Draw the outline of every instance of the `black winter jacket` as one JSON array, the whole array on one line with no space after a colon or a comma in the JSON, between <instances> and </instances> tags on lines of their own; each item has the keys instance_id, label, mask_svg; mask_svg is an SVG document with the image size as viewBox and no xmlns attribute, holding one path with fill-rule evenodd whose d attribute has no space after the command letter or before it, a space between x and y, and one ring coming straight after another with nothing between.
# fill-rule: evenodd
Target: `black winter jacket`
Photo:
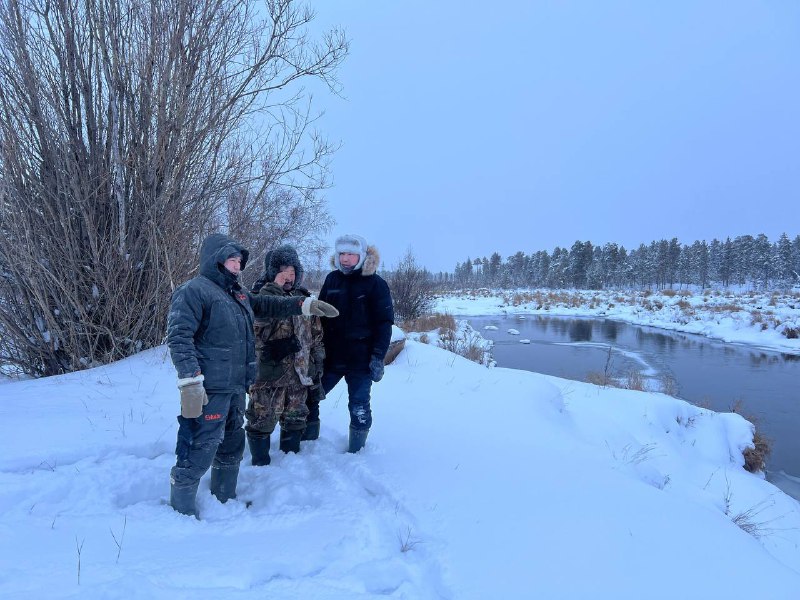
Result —
<instances>
[{"instance_id":1,"label":"black winter jacket","mask_svg":"<svg viewBox=\"0 0 800 600\"><path fill-rule=\"evenodd\" d=\"M204 375L204 387L211 392L232 392L245 390L255 381L256 365L254 341L254 312L260 316L281 318L301 313L302 299L253 296L242 290L235 277L223 267L224 261L236 252L242 255L242 270L250 253L230 238L221 234L211 234L201 245L199 275L177 288L173 294L168 318L167 343L179 378L193 377L198 371Z\"/></svg>"},{"instance_id":2,"label":"black winter jacket","mask_svg":"<svg viewBox=\"0 0 800 600\"><path fill-rule=\"evenodd\" d=\"M383 359L389 347L394 316L391 296L388 285L375 271L379 263L379 257L374 247L369 247L363 267L347 275L338 270L333 271L327 275L318 298L331 304L339 310L340 314L336 319L323 319L323 341L325 349L325 371L339 372L352 371L365 372L369 370L369 361L373 355Z\"/></svg>"}]
</instances>

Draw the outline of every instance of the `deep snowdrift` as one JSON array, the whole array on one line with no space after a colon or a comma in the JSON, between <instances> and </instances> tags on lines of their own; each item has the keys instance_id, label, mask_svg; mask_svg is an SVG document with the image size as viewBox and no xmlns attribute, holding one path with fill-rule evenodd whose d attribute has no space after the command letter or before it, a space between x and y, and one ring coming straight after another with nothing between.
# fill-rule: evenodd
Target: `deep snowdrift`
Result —
<instances>
[{"instance_id":1,"label":"deep snowdrift","mask_svg":"<svg viewBox=\"0 0 800 600\"><path fill-rule=\"evenodd\" d=\"M166 504L178 405L175 374L162 347L109 366L58 377L0 384L0 411L5 437L0 465L0 595L4 598L378 598L587 598L795 598L800 580L800 505L766 481L743 470L741 449L750 442L751 426L736 414L717 414L662 395L598 387L525 372L479 366L430 345L410 341L373 392L374 425L365 452L346 455L347 418L345 385L336 387L322 405L322 439L304 444L300 455L273 454L273 465L256 469L244 461L237 500L220 506L208 492L208 475L200 485L201 522L174 513Z\"/></svg>"}]
</instances>

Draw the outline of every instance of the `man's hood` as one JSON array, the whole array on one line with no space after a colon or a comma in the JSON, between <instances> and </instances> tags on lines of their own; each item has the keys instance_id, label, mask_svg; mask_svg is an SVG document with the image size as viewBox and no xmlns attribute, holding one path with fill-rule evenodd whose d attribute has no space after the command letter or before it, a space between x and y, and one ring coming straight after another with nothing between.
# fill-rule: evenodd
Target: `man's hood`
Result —
<instances>
[{"instance_id":1,"label":"man's hood","mask_svg":"<svg viewBox=\"0 0 800 600\"><path fill-rule=\"evenodd\" d=\"M208 236L201 245L199 270L201 274L216 282L223 284L223 274L220 268L224 269L224 262L233 255L237 254L241 254L241 270L244 270L249 256L249 251L244 248L238 243L231 238L223 234L216 233Z\"/></svg>"}]
</instances>

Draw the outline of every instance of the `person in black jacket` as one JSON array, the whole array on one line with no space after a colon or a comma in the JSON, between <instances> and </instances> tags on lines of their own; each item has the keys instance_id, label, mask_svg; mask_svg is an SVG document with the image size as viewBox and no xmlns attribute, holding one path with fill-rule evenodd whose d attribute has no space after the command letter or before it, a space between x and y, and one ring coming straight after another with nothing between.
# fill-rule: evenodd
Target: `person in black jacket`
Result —
<instances>
[{"instance_id":1,"label":"person in black jacket","mask_svg":"<svg viewBox=\"0 0 800 600\"><path fill-rule=\"evenodd\" d=\"M343 235L336 240L333 262L336 269L327 275L318 298L333 305L340 313L339 319L323 321L325 355L322 385L326 395L344 377L348 387L350 420L348 452L355 453L364 447L372 422L370 399L371 384L383 378L384 359L390 343L394 315L389 286L376 272L380 262L379 254L374 246L368 246L363 237L355 235ZM307 423L319 434L319 404L310 403Z\"/></svg>"},{"instance_id":2,"label":"person in black jacket","mask_svg":"<svg viewBox=\"0 0 800 600\"><path fill-rule=\"evenodd\" d=\"M196 494L201 477L212 466L211 493L222 503L236 496L236 484L245 444L244 420L245 392L255 379L256 363L254 340L254 314L265 317L282 317L301 314L332 317L338 314L331 306L310 298L280 298L250 295L238 284L238 274L246 265L249 253L239 244L223 234L211 234L201 245L199 274L176 289L173 294L168 319L167 343L177 372L181 403L176 449L177 461L170 474L170 504L176 511L197 517Z\"/></svg>"}]
</instances>

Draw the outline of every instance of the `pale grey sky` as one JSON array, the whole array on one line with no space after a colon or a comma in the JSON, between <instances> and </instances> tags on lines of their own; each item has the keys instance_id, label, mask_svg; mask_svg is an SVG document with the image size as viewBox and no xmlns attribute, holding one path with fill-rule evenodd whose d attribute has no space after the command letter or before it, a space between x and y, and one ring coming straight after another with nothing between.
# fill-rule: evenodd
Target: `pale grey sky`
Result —
<instances>
[{"instance_id":1,"label":"pale grey sky","mask_svg":"<svg viewBox=\"0 0 800 600\"><path fill-rule=\"evenodd\" d=\"M498 251L503 255L571 245L575 240L620 243L630 248L655 239L677 237L683 242L765 232L774 242L783 230L793 237L800 232L796 206L800 192L800 3L793 0L549 1L476 2L451 0L387 2L371 0L313 0L320 25L340 24L351 38L351 52L340 73L345 99L322 95L314 99L326 112L318 126L327 136L343 143L333 162L334 185L325 195L337 223L331 237L348 232L361 234L380 249L387 268L393 266L410 246L421 263L433 271L452 270L457 262Z\"/></svg>"}]
</instances>

